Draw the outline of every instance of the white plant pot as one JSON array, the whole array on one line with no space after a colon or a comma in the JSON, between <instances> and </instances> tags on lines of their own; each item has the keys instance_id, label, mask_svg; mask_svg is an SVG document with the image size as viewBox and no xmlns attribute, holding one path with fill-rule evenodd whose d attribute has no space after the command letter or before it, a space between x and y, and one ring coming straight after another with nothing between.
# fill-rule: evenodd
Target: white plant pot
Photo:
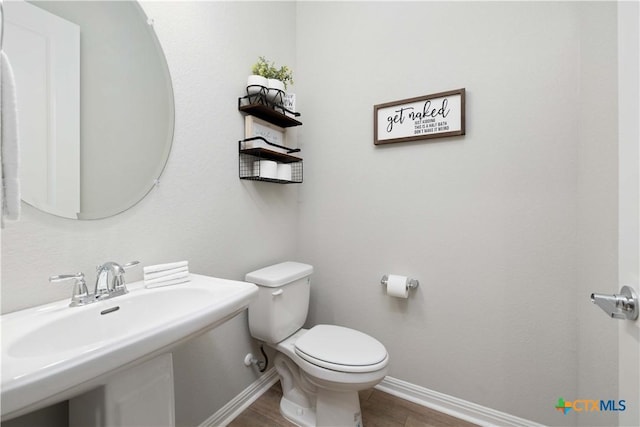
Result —
<instances>
[{"instance_id":1,"label":"white plant pot","mask_svg":"<svg viewBox=\"0 0 640 427\"><path fill-rule=\"evenodd\" d=\"M268 79L262 76L256 75L249 75L247 81L247 95L254 95L260 93L264 89L268 89Z\"/></svg>"},{"instance_id":2,"label":"white plant pot","mask_svg":"<svg viewBox=\"0 0 640 427\"><path fill-rule=\"evenodd\" d=\"M275 79L268 79L268 88L267 99L272 102L278 103L282 103L285 91L285 86L283 82L279 80Z\"/></svg>"}]
</instances>

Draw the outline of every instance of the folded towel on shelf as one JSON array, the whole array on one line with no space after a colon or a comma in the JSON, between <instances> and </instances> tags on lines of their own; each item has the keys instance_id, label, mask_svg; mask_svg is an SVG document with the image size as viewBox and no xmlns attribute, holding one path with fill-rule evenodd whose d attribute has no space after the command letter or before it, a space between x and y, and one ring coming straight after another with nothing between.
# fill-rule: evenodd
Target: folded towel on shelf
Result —
<instances>
[{"instance_id":1,"label":"folded towel on shelf","mask_svg":"<svg viewBox=\"0 0 640 427\"><path fill-rule=\"evenodd\" d=\"M143 270L144 274L152 273L161 272L178 268L184 267L188 267L188 261L181 261L179 262L175 262L144 267Z\"/></svg>"},{"instance_id":2,"label":"folded towel on shelf","mask_svg":"<svg viewBox=\"0 0 640 427\"><path fill-rule=\"evenodd\" d=\"M155 279L172 275L180 273L184 273L183 272L188 274L189 270L188 267L180 267L174 269L164 270L156 272L150 273L144 273L144 279L147 280Z\"/></svg>"},{"instance_id":3,"label":"folded towel on shelf","mask_svg":"<svg viewBox=\"0 0 640 427\"><path fill-rule=\"evenodd\" d=\"M149 283L145 282L145 288L153 288L167 286L180 284L189 282L190 281L190 277L188 275L187 277L178 279L162 281L155 283Z\"/></svg>"},{"instance_id":4,"label":"folded towel on shelf","mask_svg":"<svg viewBox=\"0 0 640 427\"><path fill-rule=\"evenodd\" d=\"M0 51L0 146L1 150L0 167L1 217L2 226L4 226L4 220L18 220L20 216L21 203L19 173L19 161L20 155L17 116L18 112L17 107L15 81L12 68L4 51Z\"/></svg>"}]
</instances>

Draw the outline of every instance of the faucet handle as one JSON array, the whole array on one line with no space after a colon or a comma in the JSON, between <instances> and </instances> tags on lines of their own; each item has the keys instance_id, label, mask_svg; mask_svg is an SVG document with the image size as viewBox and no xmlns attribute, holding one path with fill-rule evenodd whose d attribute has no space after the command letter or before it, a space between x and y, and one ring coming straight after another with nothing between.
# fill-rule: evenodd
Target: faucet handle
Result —
<instances>
[{"instance_id":1,"label":"faucet handle","mask_svg":"<svg viewBox=\"0 0 640 427\"><path fill-rule=\"evenodd\" d=\"M139 262L141 261L131 261L127 263L122 265L122 274L120 275L120 279L115 285L115 289L121 289L125 288L124 281L124 271L141 263Z\"/></svg>"},{"instance_id":2,"label":"faucet handle","mask_svg":"<svg viewBox=\"0 0 640 427\"><path fill-rule=\"evenodd\" d=\"M86 304L89 294L86 284L84 274L81 272L75 274L57 275L49 276L49 282L54 283L70 280L75 280L72 295L70 306L76 306Z\"/></svg>"},{"instance_id":3,"label":"faucet handle","mask_svg":"<svg viewBox=\"0 0 640 427\"><path fill-rule=\"evenodd\" d=\"M141 262L139 261L132 261L127 263L121 266L124 267L122 268L127 269L133 267L139 264Z\"/></svg>"},{"instance_id":4,"label":"faucet handle","mask_svg":"<svg viewBox=\"0 0 640 427\"><path fill-rule=\"evenodd\" d=\"M114 290L122 290L126 293L127 292L125 284L124 274L126 270L139 264L139 261L131 261L120 266L120 271L118 275L114 279Z\"/></svg>"}]
</instances>

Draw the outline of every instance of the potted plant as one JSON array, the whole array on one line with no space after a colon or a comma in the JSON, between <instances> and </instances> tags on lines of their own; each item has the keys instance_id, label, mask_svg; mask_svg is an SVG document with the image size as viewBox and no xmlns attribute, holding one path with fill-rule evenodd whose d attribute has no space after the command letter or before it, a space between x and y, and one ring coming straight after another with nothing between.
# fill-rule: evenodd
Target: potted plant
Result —
<instances>
[{"instance_id":1,"label":"potted plant","mask_svg":"<svg viewBox=\"0 0 640 427\"><path fill-rule=\"evenodd\" d=\"M276 101L281 105L284 99L284 95L289 83L293 84L293 78L292 71L289 67L285 65L277 69L274 74L274 78L268 79L269 97Z\"/></svg>"},{"instance_id":2,"label":"potted plant","mask_svg":"<svg viewBox=\"0 0 640 427\"><path fill-rule=\"evenodd\" d=\"M265 57L260 56L257 62L253 65L252 69L253 75L249 76L247 86L247 93L250 95L259 93L266 88L267 99L272 102L280 104L282 103L284 92L286 90L288 83L293 83L293 79L292 70L287 66L276 67L273 61L269 62Z\"/></svg>"},{"instance_id":3,"label":"potted plant","mask_svg":"<svg viewBox=\"0 0 640 427\"><path fill-rule=\"evenodd\" d=\"M247 82L247 92L249 96L261 93L264 89L265 95L268 88L268 79L273 75L272 66L262 55L252 68L252 75L249 76Z\"/></svg>"}]
</instances>

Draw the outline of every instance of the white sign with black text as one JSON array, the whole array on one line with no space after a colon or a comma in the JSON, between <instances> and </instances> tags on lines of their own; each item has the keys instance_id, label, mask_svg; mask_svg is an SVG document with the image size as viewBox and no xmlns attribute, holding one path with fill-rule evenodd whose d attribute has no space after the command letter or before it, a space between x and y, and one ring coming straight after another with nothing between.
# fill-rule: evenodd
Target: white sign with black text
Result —
<instances>
[{"instance_id":1,"label":"white sign with black text","mask_svg":"<svg viewBox=\"0 0 640 427\"><path fill-rule=\"evenodd\" d=\"M461 135L465 135L465 89L444 92L382 104L374 106L374 145L413 141L417 140Z\"/></svg>"}]
</instances>

